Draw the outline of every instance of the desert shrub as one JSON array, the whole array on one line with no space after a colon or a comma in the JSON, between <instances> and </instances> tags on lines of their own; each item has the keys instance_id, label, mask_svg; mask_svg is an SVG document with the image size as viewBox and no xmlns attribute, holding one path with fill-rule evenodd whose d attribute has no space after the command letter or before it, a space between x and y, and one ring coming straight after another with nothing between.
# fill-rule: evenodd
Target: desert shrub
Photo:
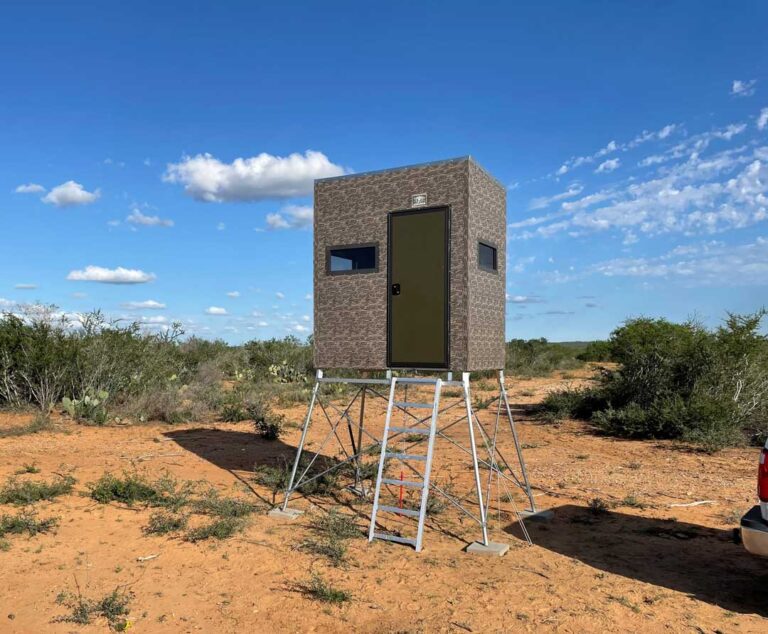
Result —
<instances>
[{"instance_id":1,"label":"desert shrub","mask_svg":"<svg viewBox=\"0 0 768 634\"><path fill-rule=\"evenodd\" d=\"M567 387L563 389L555 390L549 392L538 407L540 418L553 422L568 418L589 419L593 412L598 409L603 403L600 393L593 388L582 387L578 388Z\"/></svg>"},{"instance_id":2,"label":"desert shrub","mask_svg":"<svg viewBox=\"0 0 768 634\"><path fill-rule=\"evenodd\" d=\"M543 338L530 340L514 339L506 343L506 370L515 375L524 376L541 376L549 374L556 370L570 370L583 367L584 363L575 356L582 350L578 346L563 344L551 343Z\"/></svg>"},{"instance_id":3,"label":"desert shrub","mask_svg":"<svg viewBox=\"0 0 768 634\"><path fill-rule=\"evenodd\" d=\"M150 517L148 523L143 529L144 534L166 534L184 529L188 523L188 516L165 510L154 512Z\"/></svg>"},{"instance_id":4,"label":"desert shrub","mask_svg":"<svg viewBox=\"0 0 768 634\"><path fill-rule=\"evenodd\" d=\"M0 318L0 402L15 406L31 403L49 413L72 383L76 366L77 348L73 340L67 333L66 324L54 319L55 309L51 305L25 308L24 315L3 314Z\"/></svg>"},{"instance_id":5,"label":"desert shrub","mask_svg":"<svg viewBox=\"0 0 768 634\"><path fill-rule=\"evenodd\" d=\"M212 538L220 540L227 539L245 528L246 524L245 519L238 517L222 517L192 529L185 535L185 540L194 543Z\"/></svg>"},{"instance_id":6,"label":"desert shrub","mask_svg":"<svg viewBox=\"0 0 768 634\"><path fill-rule=\"evenodd\" d=\"M26 510L14 516L6 515L0 515L0 538L10 534L21 534L25 533L31 537L43 533L49 532L59 524L58 518L38 519L33 511Z\"/></svg>"},{"instance_id":7,"label":"desert shrub","mask_svg":"<svg viewBox=\"0 0 768 634\"><path fill-rule=\"evenodd\" d=\"M306 344L302 344L296 337L289 336L283 339L272 339L264 341L253 340L243 345L247 365L258 379L284 383L300 383L306 381L313 371L311 338Z\"/></svg>"},{"instance_id":8,"label":"desert shrub","mask_svg":"<svg viewBox=\"0 0 768 634\"><path fill-rule=\"evenodd\" d=\"M300 546L303 551L327 558L333 566L341 566L346 564L347 546L347 540L361 536L360 531L353 520L349 517L342 514L336 509L332 509L326 514L322 514L312 522L311 527L316 536L304 541Z\"/></svg>"},{"instance_id":9,"label":"desert shrub","mask_svg":"<svg viewBox=\"0 0 768 634\"><path fill-rule=\"evenodd\" d=\"M20 481L15 478L9 478L0 490L0 504L28 505L45 500L49 500L71 493L76 481L73 476L61 476L50 482L41 482L26 480Z\"/></svg>"},{"instance_id":10,"label":"desert shrub","mask_svg":"<svg viewBox=\"0 0 768 634\"><path fill-rule=\"evenodd\" d=\"M241 518L249 515L256 511L257 507L252 503L242 499L223 497L214 489L210 489L205 495L193 503L193 510L198 513L215 516L223 518Z\"/></svg>"},{"instance_id":11,"label":"desert shrub","mask_svg":"<svg viewBox=\"0 0 768 634\"><path fill-rule=\"evenodd\" d=\"M255 482L269 489L272 494L272 504L276 503L277 496L287 488L290 480L292 465L286 459L281 459L277 465L256 465L254 468L254 474L253 478Z\"/></svg>"},{"instance_id":12,"label":"desert shrub","mask_svg":"<svg viewBox=\"0 0 768 634\"><path fill-rule=\"evenodd\" d=\"M108 472L102 475L97 481L89 485L89 494L92 499L103 504L114 502L125 504L131 506L138 503L149 506L160 507L177 510L188 504L195 487L194 483L188 482L179 482L167 473L152 482L144 474L124 472L122 476L116 476Z\"/></svg>"},{"instance_id":13,"label":"desert shrub","mask_svg":"<svg viewBox=\"0 0 768 634\"><path fill-rule=\"evenodd\" d=\"M127 617L130 613L129 605L133 599L133 594L119 587L98 600L89 599L83 596L78 586L77 595L70 592L60 592L56 599L57 604L67 607L71 612L67 615L54 619L59 622L68 622L83 625L90 624L94 618L101 617L106 620L110 628L116 631L125 631L129 625Z\"/></svg>"},{"instance_id":14,"label":"desert shrub","mask_svg":"<svg viewBox=\"0 0 768 634\"><path fill-rule=\"evenodd\" d=\"M267 440L278 440L284 431L285 417L273 411L269 404L264 401L259 400L255 400L248 406L248 418L254 422L257 433L263 438Z\"/></svg>"},{"instance_id":15,"label":"desert shrub","mask_svg":"<svg viewBox=\"0 0 768 634\"><path fill-rule=\"evenodd\" d=\"M314 479L301 485L297 490L304 495L328 495L338 490L340 476L345 473L350 473L348 463L328 473L322 473L335 464L333 460L319 455L304 477L305 481L314 477ZM283 458L275 465L255 465L253 478L255 482L270 489L272 496L272 504L276 502L277 496L285 491L289 483L293 462ZM305 453L301 457L296 474L296 481L302 475L313 459Z\"/></svg>"},{"instance_id":16,"label":"desert shrub","mask_svg":"<svg viewBox=\"0 0 768 634\"><path fill-rule=\"evenodd\" d=\"M587 362L604 362L613 361L611 346L610 342L606 341L594 341L588 343L584 351L576 355L576 359Z\"/></svg>"},{"instance_id":17,"label":"desert shrub","mask_svg":"<svg viewBox=\"0 0 768 634\"><path fill-rule=\"evenodd\" d=\"M759 332L765 310L751 315L729 315L722 326L712 331L693 321L677 325L662 319L641 318L630 320L613 332L610 340L611 358L620 364L615 370L603 370L596 387L588 390L554 393L545 399L542 410L588 419L606 433L631 438L680 439L698 444L709 452L747 440L762 444L768 432L768 338Z\"/></svg>"},{"instance_id":18,"label":"desert shrub","mask_svg":"<svg viewBox=\"0 0 768 634\"><path fill-rule=\"evenodd\" d=\"M351 600L352 594L347 591L336 588L332 586L318 573L313 573L309 581L301 585L301 590L310 597L321 602L335 604L342 604Z\"/></svg>"}]
</instances>

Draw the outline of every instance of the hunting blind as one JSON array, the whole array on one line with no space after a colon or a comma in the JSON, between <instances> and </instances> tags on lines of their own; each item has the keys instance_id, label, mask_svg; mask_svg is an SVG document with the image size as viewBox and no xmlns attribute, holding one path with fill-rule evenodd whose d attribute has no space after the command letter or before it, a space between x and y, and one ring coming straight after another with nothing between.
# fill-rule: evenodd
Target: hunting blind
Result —
<instances>
[{"instance_id":1,"label":"hunting blind","mask_svg":"<svg viewBox=\"0 0 768 634\"><path fill-rule=\"evenodd\" d=\"M318 180L315 184L314 209L314 333L315 367L364 369L415 368L462 371L497 370L504 368L506 211L505 188L470 158L466 157L420 165Z\"/></svg>"},{"instance_id":2,"label":"hunting blind","mask_svg":"<svg viewBox=\"0 0 768 634\"><path fill-rule=\"evenodd\" d=\"M515 512L526 540L530 541L522 517L541 514L536 509L506 391L504 375L505 347L506 200L504 187L469 157L317 180L314 192L314 357L316 379L283 504L272 515L292 518L301 512L288 507L290 495L345 464L354 468L353 492L372 501L369 538L408 544L421 551L430 492L441 495L481 526L482 539L468 547L473 552L502 555L509 546L489 541L488 520L492 480L501 501L500 487L505 487L505 500L514 505L508 484L523 489L531 509ZM457 496L430 478L437 442L444 440L471 457L474 477L470 496ZM495 423L482 423L470 397L470 372L498 370L498 395L483 406L496 405ZM496 445L502 421L508 421L519 467L517 474ZM320 389L326 384L344 384L357 389L346 407L340 407ZM387 404L385 420L366 421L366 397L383 399ZM323 439L307 441L316 404L320 405L320 425L331 427ZM324 376L328 368L381 372L366 372L358 378ZM405 525L391 531L382 516L412 523L410 536ZM375 486L366 486L364 473L372 473L370 460L376 460ZM467 508L468 498L478 504L474 512ZM337 445L338 453L329 455L329 445ZM302 456L311 445L313 458ZM488 481L481 484L481 466Z\"/></svg>"}]
</instances>

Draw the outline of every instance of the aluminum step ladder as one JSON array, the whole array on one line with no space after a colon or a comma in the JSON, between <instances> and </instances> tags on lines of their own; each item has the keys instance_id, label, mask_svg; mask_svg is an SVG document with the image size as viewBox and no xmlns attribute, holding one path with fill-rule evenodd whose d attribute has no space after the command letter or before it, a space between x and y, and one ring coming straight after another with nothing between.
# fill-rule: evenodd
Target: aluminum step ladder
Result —
<instances>
[{"instance_id":1,"label":"aluminum step ladder","mask_svg":"<svg viewBox=\"0 0 768 634\"><path fill-rule=\"evenodd\" d=\"M441 392L443 383L442 379L412 378L392 377L383 435L369 531L369 542L375 538L414 546L416 551L421 551L424 523L426 518L430 476L437 425ZM376 523L379 512L418 518L417 534L415 538L405 537L377 530ZM419 509L407 508L380 504L382 484L421 490ZM428 437L426 454L397 452L388 450L390 438L404 433L411 434L421 434ZM396 388L402 384L406 387L410 384L434 384L433 402L422 402L396 401ZM392 415L395 408L405 411L412 409L431 409L428 428L421 424L413 426L392 426ZM416 472L411 463L423 464L422 478L405 480L388 478L386 472L389 460L396 460L410 467L410 471Z\"/></svg>"}]
</instances>

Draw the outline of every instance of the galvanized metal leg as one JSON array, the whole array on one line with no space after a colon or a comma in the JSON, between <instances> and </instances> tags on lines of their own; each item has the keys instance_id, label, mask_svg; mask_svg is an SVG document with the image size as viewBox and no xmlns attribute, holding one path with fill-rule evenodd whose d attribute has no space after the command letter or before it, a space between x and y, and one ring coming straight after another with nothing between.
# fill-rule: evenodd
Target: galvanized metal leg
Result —
<instances>
[{"instance_id":1,"label":"galvanized metal leg","mask_svg":"<svg viewBox=\"0 0 768 634\"><path fill-rule=\"evenodd\" d=\"M367 388L363 385L361 397L359 419L357 443L357 452L362 452L363 433L365 409L365 401ZM361 483L361 471L360 467L362 455L355 461L355 488L361 491L364 496L366 492L362 490Z\"/></svg>"},{"instance_id":2,"label":"galvanized metal leg","mask_svg":"<svg viewBox=\"0 0 768 634\"><path fill-rule=\"evenodd\" d=\"M509 423L514 440L516 450L522 474L523 485L531 507L531 512L536 513L537 511L529 480L521 446L511 411L504 381L504 370L499 370L499 381L501 397L505 406Z\"/></svg>"},{"instance_id":3,"label":"galvanized metal leg","mask_svg":"<svg viewBox=\"0 0 768 634\"><path fill-rule=\"evenodd\" d=\"M313 390L307 415L304 424L289 482L285 494L285 498L281 509L286 512L290 496L292 492L296 474L310 424L313 410L317 399L317 395L323 375L323 370L316 370L316 381Z\"/></svg>"},{"instance_id":4,"label":"galvanized metal leg","mask_svg":"<svg viewBox=\"0 0 768 634\"><path fill-rule=\"evenodd\" d=\"M485 509L483 501L482 488L480 477L476 443L475 438L472 410L470 398L469 379L470 375L467 371L462 374L462 382L467 415L470 447L472 455L473 465L480 515L480 520L482 532L483 545L488 546L489 542Z\"/></svg>"}]
</instances>

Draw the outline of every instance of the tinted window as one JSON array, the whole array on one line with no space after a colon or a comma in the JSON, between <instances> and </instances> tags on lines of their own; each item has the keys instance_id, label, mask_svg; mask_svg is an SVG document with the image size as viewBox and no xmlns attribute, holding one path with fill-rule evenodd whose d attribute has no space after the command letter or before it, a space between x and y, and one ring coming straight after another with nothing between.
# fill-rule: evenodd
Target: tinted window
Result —
<instances>
[{"instance_id":1,"label":"tinted window","mask_svg":"<svg viewBox=\"0 0 768 634\"><path fill-rule=\"evenodd\" d=\"M329 251L329 256L328 269L329 273L341 273L368 272L377 270L377 250L375 245L332 248Z\"/></svg>"},{"instance_id":2,"label":"tinted window","mask_svg":"<svg viewBox=\"0 0 768 634\"><path fill-rule=\"evenodd\" d=\"M497 271L497 249L490 245L480 242L479 245L479 249L478 260L480 268L491 271Z\"/></svg>"}]
</instances>

